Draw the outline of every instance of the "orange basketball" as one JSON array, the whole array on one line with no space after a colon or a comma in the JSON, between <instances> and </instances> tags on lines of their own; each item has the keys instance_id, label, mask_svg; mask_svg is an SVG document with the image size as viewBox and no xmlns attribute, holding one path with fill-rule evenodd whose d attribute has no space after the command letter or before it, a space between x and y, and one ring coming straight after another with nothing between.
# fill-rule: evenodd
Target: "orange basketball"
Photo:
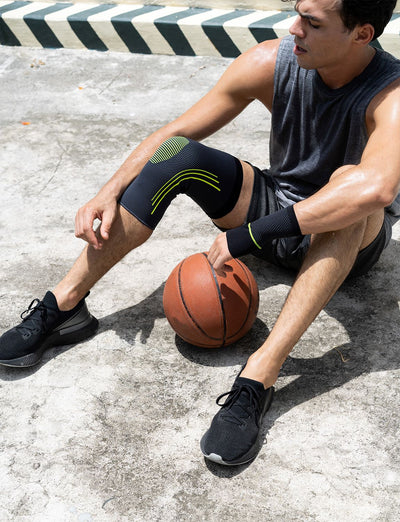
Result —
<instances>
[{"instance_id":1,"label":"orange basketball","mask_svg":"<svg viewBox=\"0 0 400 522\"><path fill-rule=\"evenodd\" d=\"M214 348L229 345L244 336L251 328L256 318L259 304L259 294L256 282L251 272L243 262L234 259L227 263L232 269L225 277L217 275L207 257L207 253L197 253L186 258L177 265L171 273L166 282L163 297L163 303L165 314L174 331L185 341L196 346L208 348Z\"/></svg>"}]
</instances>

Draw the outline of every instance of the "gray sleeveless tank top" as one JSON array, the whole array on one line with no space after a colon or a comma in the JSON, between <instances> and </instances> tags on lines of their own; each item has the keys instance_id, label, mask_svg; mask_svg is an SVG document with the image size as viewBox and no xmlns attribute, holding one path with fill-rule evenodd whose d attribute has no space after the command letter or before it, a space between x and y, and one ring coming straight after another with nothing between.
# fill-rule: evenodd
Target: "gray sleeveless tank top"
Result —
<instances>
[{"instance_id":1,"label":"gray sleeveless tank top","mask_svg":"<svg viewBox=\"0 0 400 522\"><path fill-rule=\"evenodd\" d=\"M282 39L276 62L270 144L270 172L277 183L276 194L283 207L308 197L328 182L331 175L336 169L345 164L358 164L368 139L365 118L366 109L375 95L400 76L400 61L379 48L370 63L360 75L344 86L338 89L331 89L322 80L316 70L306 70L299 67L293 51L294 41L292 35ZM400 200L399 196L389 210L395 215L400 215Z\"/></svg>"}]
</instances>

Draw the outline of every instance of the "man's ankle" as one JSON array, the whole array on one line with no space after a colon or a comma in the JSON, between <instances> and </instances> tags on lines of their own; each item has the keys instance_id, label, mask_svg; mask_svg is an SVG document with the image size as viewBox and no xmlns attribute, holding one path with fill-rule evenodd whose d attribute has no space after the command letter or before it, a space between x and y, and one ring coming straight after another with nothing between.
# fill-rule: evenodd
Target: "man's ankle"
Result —
<instances>
[{"instance_id":1,"label":"man's ankle","mask_svg":"<svg viewBox=\"0 0 400 522\"><path fill-rule=\"evenodd\" d=\"M261 358L251 356L242 372L241 371L240 377L244 377L255 380L262 383L265 389L272 387L275 383L278 377L280 369L280 366L275 365L270 363L263 362Z\"/></svg>"},{"instance_id":2,"label":"man's ankle","mask_svg":"<svg viewBox=\"0 0 400 522\"><path fill-rule=\"evenodd\" d=\"M79 302L82 298L77 291L73 291L65 292L61 290L56 287L52 292L56 299L59 310L64 312L72 310Z\"/></svg>"}]
</instances>

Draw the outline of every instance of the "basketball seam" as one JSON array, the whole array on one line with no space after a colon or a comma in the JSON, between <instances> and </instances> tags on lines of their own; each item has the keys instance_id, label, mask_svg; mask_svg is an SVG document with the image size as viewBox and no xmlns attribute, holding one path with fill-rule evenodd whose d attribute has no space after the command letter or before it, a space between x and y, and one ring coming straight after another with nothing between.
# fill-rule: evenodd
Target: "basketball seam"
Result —
<instances>
[{"instance_id":1,"label":"basketball seam","mask_svg":"<svg viewBox=\"0 0 400 522\"><path fill-rule=\"evenodd\" d=\"M185 261L185 260L180 264L178 272L178 285L180 297L187 314L193 323L198 329L201 332L207 337L212 340L219 341L219 339L215 337L210 336L207 332L205 332L197 322L190 312L190 311L185 301L183 294L181 283L181 270ZM187 341L191 344L194 344L189 341Z\"/></svg>"},{"instance_id":2,"label":"basketball seam","mask_svg":"<svg viewBox=\"0 0 400 522\"><path fill-rule=\"evenodd\" d=\"M220 303L220 307L222 311L223 325L223 341L221 346L224 346L226 341L226 335L227 331L226 322L226 315L223 301L221 292L216 273L212 265L209 261L206 253L203 252L202 254L206 259L211 269L211 273L212 273L217 291L218 298Z\"/></svg>"}]
</instances>

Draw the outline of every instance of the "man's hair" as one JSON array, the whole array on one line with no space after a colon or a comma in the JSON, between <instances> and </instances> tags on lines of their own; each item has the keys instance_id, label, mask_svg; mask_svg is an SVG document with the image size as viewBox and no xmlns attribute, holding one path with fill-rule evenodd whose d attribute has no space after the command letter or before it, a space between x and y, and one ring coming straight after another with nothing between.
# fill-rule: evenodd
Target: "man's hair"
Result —
<instances>
[{"instance_id":1,"label":"man's hair","mask_svg":"<svg viewBox=\"0 0 400 522\"><path fill-rule=\"evenodd\" d=\"M339 14L345 27L350 31L354 29L358 25L371 24L374 29L374 39L377 39L383 32L385 27L389 22L393 13L396 4L396 0L337 0ZM285 2L289 0L281 0Z\"/></svg>"},{"instance_id":2,"label":"man's hair","mask_svg":"<svg viewBox=\"0 0 400 522\"><path fill-rule=\"evenodd\" d=\"M358 25L371 24L374 29L374 39L378 38L383 32L385 27L389 22L393 13L396 4L396 0L340 0L341 6L339 9L339 13L345 27L351 31Z\"/></svg>"}]
</instances>

